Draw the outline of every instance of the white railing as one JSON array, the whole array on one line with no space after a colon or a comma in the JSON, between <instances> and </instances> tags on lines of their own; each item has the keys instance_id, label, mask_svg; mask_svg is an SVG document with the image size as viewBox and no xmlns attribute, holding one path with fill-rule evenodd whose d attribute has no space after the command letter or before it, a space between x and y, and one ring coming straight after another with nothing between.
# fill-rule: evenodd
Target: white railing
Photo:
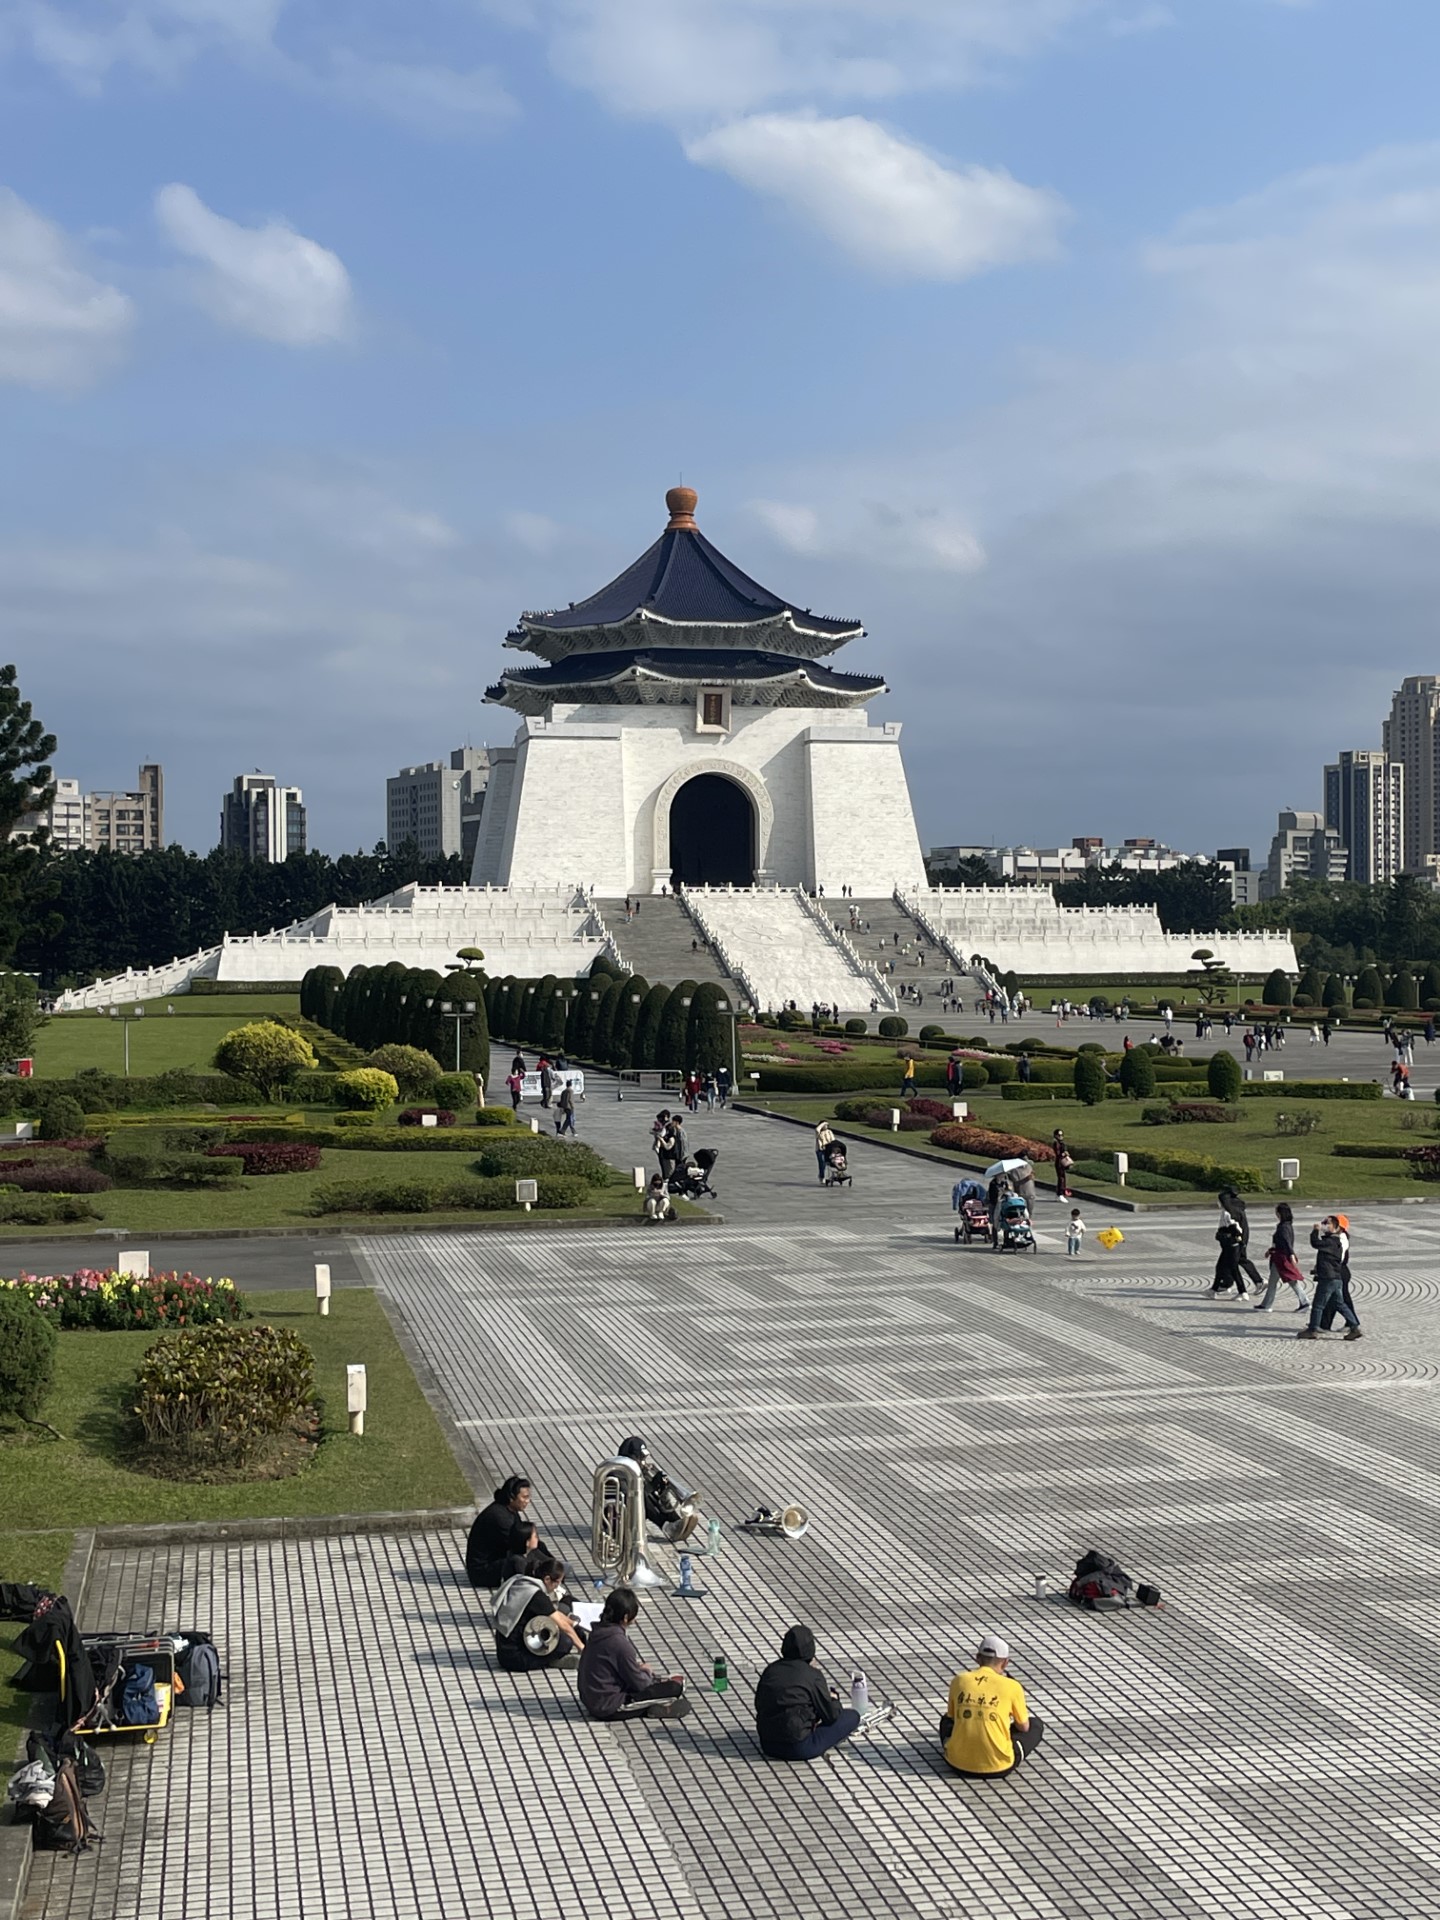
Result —
<instances>
[{"instance_id":1,"label":"white railing","mask_svg":"<svg viewBox=\"0 0 1440 1920\"><path fill-rule=\"evenodd\" d=\"M933 920L921 904L919 894L907 897L897 884L894 895L895 905L912 918L948 959L953 970L976 980L988 994L996 995L1002 1003L1009 1004L1009 998L1002 984L983 963L979 956L967 956L953 942L946 932L943 923Z\"/></svg>"},{"instance_id":2,"label":"white railing","mask_svg":"<svg viewBox=\"0 0 1440 1920\"><path fill-rule=\"evenodd\" d=\"M879 970L863 960L846 933L833 922L829 915L804 888L798 887L793 892L803 911L831 945L838 949L854 970L869 986L872 996L890 1011L898 1009L898 999L893 988Z\"/></svg>"},{"instance_id":3,"label":"white railing","mask_svg":"<svg viewBox=\"0 0 1440 1920\"><path fill-rule=\"evenodd\" d=\"M592 934L603 942L603 951L617 965L632 973L633 969L625 960L613 933L605 921L596 902L583 886L576 889L576 898L585 915L576 938L582 938Z\"/></svg>"}]
</instances>

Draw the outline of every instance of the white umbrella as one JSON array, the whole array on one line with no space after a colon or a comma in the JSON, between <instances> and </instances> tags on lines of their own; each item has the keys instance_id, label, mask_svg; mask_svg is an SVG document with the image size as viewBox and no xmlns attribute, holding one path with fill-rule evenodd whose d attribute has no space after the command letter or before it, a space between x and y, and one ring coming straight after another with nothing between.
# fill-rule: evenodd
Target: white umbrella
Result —
<instances>
[{"instance_id":1,"label":"white umbrella","mask_svg":"<svg viewBox=\"0 0 1440 1920\"><path fill-rule=\"evenodd\" d=\"M987 1179L1006 1175L1015 1170L1029 1167L1030 1163L1026 1158L1016 1158L1002 1159L993 1164L984 1171Z\"/></svg>"}]
</instances>

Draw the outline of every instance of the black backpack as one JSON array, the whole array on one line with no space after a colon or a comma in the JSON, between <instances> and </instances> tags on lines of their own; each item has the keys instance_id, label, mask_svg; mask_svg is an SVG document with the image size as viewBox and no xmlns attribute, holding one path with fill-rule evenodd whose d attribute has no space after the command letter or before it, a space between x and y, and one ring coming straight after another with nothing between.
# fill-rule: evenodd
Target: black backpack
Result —
<instances>
[{"instance_id":1,"label":"black backpack","mask_svg":"<svg viewBox=\"0 0 1440 1920\"><path fill-rule=\"evenodd\" d=\"M183 1651L176 1655L176 1671L183 1687L176 1700L176 1705L209 1711L222 1704L223 1677L218 1655L211 1636L202 1629L175 1630L174 1637L187 1643Z\"/></svg>"},{"instance_id":2,"label":"black backpack","mask_svg":"<svg viewBox=\"0 0 1440 1920\"><path fill-rule=\"evenodd\" d=\"M1134 1583L1113 1558L1092 1549L1077 1562L1069 1591L1069 1599L1088 1610L1107 1610L1127 1606Z\"/></svg>"}]
</instances>

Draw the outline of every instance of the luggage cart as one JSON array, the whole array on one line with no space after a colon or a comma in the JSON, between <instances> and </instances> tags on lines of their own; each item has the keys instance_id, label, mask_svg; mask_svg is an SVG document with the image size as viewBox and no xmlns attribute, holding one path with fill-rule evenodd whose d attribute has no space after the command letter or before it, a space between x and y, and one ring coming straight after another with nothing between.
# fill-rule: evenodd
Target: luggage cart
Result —
<instances>
[{"instance_id":1,"label":"luggage cart","mask_svg":"<svg viewBox=\"0 0 1440 1920\"><path fill-rule=\"evenodd\" d=\"M101 1692L96 1705L77 1729L91 1738L140 1732L146 1745L155 1743L158 1733L169 1725L177 1693L174 1639L165 1635L118 1633L84 1633L81 1638ZM150 1669L159 1710L158 1718L152 1722L130 1723L124 1719L123 1700L127 1676L137 1665Z\"/></svg>"}]
</instances>

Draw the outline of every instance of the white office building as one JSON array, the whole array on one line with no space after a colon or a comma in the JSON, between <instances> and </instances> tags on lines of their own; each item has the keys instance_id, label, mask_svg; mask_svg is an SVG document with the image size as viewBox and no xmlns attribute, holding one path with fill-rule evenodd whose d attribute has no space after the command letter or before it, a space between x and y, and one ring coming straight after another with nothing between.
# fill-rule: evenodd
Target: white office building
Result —
<instances>
[{"instance_id":1,"label":"white office building","mask_svg":"<svg viewBox=\"0 0 1440 1920\"><path fill-rule=\"evenodd\" d=\"M273 776L257 772L236 777L231 792L221 800L220 847L240 851L254 859L281 863L292 853L307 851L306 812L299 787L282 787Z\"/></svg>"},{"instance_id":2,"label":"white office building","mask_svg":"<svg viewBox=\"0 0 1440 1920\"><path fill-rule=\"evenodd\" d=\"M1272 841L1266 870L1261 879L1259 893L1262 901L1277 897L1297 878L1310 878L1332 882L1344 881L1347 872L1348 853L1337 830L1326 825L1323 815L1318 811L1287 809L1279 812L1277 831Z\"/></svg>"},{"instance_id":3,"label":"white office building","mask_svg":"<svg viewBox=\"0 0 1440 1920\"><path fill-rule=\"evenodd\" d=\"M1387 883L1405 869L1404 816L1405 768L1382 750L1355 750L1342 752L1335 763L1325 767L1325 825L1336 830L1349 853L1348 880L1365 884Z\"/></svg>"}]
</instances>

